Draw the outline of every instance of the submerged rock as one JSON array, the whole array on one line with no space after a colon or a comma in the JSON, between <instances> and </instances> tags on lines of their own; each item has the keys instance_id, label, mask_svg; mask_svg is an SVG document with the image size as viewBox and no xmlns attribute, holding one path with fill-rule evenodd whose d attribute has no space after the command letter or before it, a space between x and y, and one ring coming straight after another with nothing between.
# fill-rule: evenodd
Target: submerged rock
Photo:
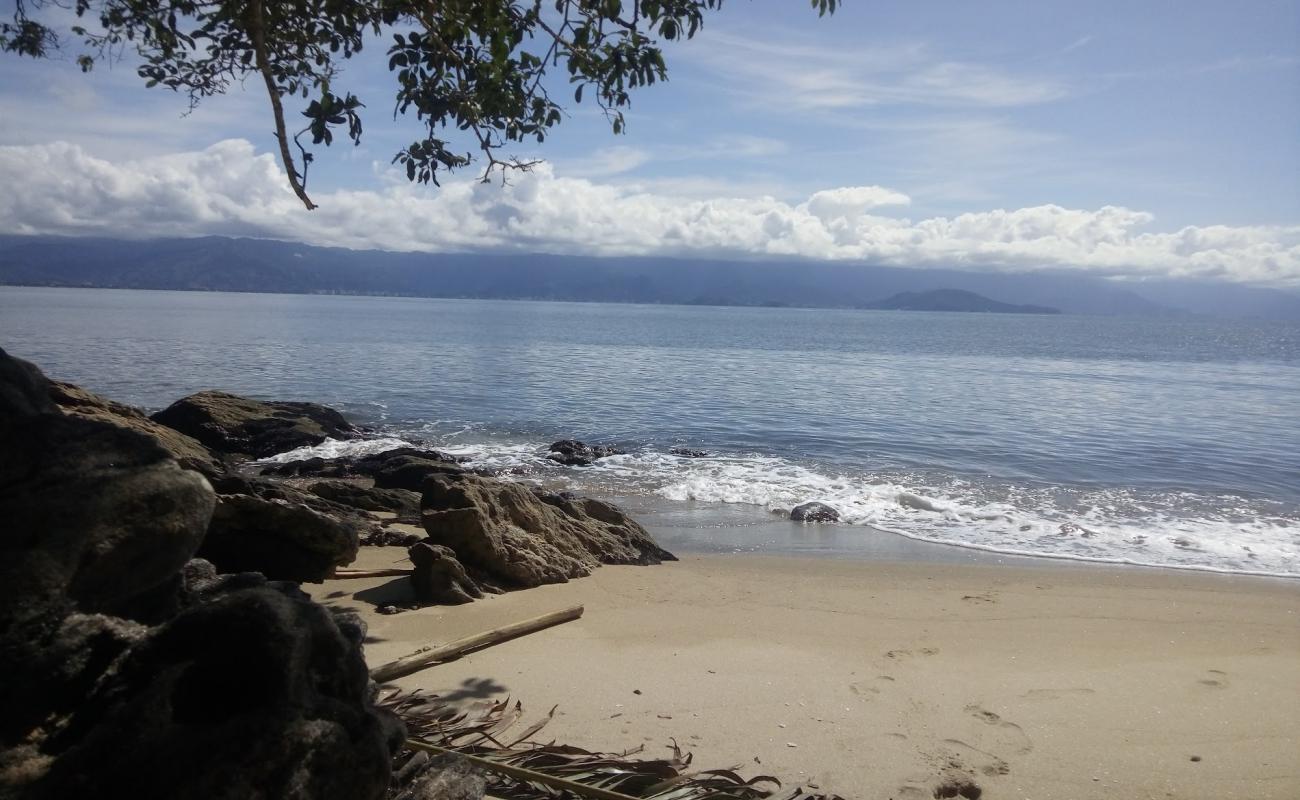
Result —
<instances>
[{"instance_id":1,"label":"submerged rock","mask_svg":"<svg viewBox=\"0 0 1300 800\"><path fill-rule=\"evenodd\" d=\"M676 558L656 544L644 528L612 505L600 501L532 490L521 485L470 474L434 475L427 480L422 502L422 522L430 543L448 546L462 564L510 587L529 587L589 575L598 564L656 564Z\"/></svg>"},{"instance_id":2,"label":"submerged rock","mask_svg":"<svg viewBox=\"0 0 1300 800\"><path fill-rule=\"evenodd\" d=\"M552 460L564 465L573 466L586 466L601 458L622 454L622 452L610 446L596 445L590 445L577 440L561 440L550 445L547 457Z\"/></svg>"},{"instance_id":3,"label":"submerged rock","mask_svg":"<svg viewBox=\"0 0 1300 800\"><path fill-rule=\"evenodd\" d=\"M806 522L839 522L840 514L835 508L820 502L810 502L795 507L790 513L790 520Z\"/></svg>"},{"instance_id":4,"label":"submerged rock","mask_svg":"<svg viewBox=\"0 0 1300 800\"><path fill-rule=\"evenodd\" d=\"M703 458L710 457L712 454L707 451L682 447L674 447L669 450L670 454L685 458Z\"/></svg>"},{"instance_id":5,"label":"submerged rock","mask_svg":"<svg viewBox=\"0 0 1300 800\"><path fill-rule=\"evenodd\" d=\"M320 444L328 438L343 439L355 437L359 432L336 410L319 404L300 402L265 402L218 391L203 391L181 399L151 417L154 421L192 437L218 453L260 458L301 447Z\"/></svg>"}]
</instances>

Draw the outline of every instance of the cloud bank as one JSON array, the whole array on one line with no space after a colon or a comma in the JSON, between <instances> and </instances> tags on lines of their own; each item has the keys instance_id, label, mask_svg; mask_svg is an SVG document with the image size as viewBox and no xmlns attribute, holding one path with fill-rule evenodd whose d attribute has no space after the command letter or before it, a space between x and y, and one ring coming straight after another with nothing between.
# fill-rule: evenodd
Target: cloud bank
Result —
<instances>
[{"instance_id":1,"label":"cloud bank","mask_svg":"<svg viewBox=\"0 0 1300 800\"><path fill-rule=\"evenodd\" d=\"M0 232L131 237L242 235L301 241L316 245L411 251L508 251L595 255L659 255L737 258L780 257L861 261L885 265L1010 271L1073 270L1120 277L1191 277L1300 289L1300 226L1194 226L1171 232L1149 231L1153 215L1113 205L1089 211L1049 205L912 220L895 214L911 202L906 194L879 186L830 187L795 205L772 197L684 197L650 187L562 176L548 163L502 187L465 180L428 191L386 174L382 190L313 193L321 209L307 213L290 192L277 162L245 140L231 139L201 150L112 164L67 143L0 147L0 183L10 188L0 195Z\"/></svg>"}]
</instances>

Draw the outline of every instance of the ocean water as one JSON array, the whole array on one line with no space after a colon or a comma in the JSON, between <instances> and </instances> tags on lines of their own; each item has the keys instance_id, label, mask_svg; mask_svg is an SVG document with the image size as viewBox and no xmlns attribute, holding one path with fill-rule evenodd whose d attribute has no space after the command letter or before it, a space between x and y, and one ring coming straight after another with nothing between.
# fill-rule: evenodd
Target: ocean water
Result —
<instances>
[{"instance_id":1,"label":"ocean water","mask_svg":"<svg viewBox=\"0 0 1300 800\"><path fill-rule=\"evenodd\" d=\"M1005 553L1287 576L1300 576L1300 324L1236 321L578 304L566 303L18 288L0 287L0 347L39 364L49 374L153 410L199 388L217 388L266 398L315 400L335 406L374 431L375 441L325 444L314 452L350 452L410 441L436 445L487 466L519 468L521 479L669 507L677 519L702 519L692 535L707 546L716 519L764 519L810 499L830 503L843 513L838 539L892 532L916 539ZM628 452L585 468L559 466L545 459L545 445L561 437L613 444ZM679 445L706 450L706 458L681 458L668 452ZM744 525L727 532L729 543L744 535Z\"/></svg>"}]
</instances>

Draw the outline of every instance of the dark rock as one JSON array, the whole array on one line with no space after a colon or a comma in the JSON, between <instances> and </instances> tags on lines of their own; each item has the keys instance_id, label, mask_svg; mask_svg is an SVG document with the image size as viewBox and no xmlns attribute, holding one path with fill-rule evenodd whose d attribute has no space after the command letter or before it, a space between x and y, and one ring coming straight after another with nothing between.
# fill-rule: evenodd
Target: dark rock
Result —
<instances>
[{"instance_id":1,"label":"dark rock","mask_svg":"<svg viewBox=\"0 0 1300 800\"><path fill-rule=\"evenodd\" d=\"M686 458L705 458L711 456L711 453L703 450L693 449L682 447L674 447L669 450L670 454Z\"/></svg>"},{"instance_id":2,"label":"dark rock","mask_svg":"<svg viewBox=\"0 0 1300 800\"><path fill-rule=\"evenodd\" d=\"M380 528L362 538L360 542L362 546L391 546L410 547L422 541L427 537L423 534L419 534L388 528Z\"/></svg>"},{"instance_id":3,"label":"dark rock","mask_svg":"<svg viewBox=\"0 0 1300 800\"><path fill-rule=\"evenodd\" d=\"M272 579L305 582L320 582L331 576L336 567L349 564L356 559L360 537L357 527L297 503L248 495L224 495L219 497L208 532L197 555L212 562L222 572L259 572Z\"/></svg>"},{"instance_id":4,"label":"dark rock","mask_svg":"<svg viewBox=\"0 0 1300 800\"><path fill-rule=\"evenodd\" d=\"M27 798L215 798L280 797L318 800L384 797L390 774L390 760L403 735L399 721L370 704L368 673L359 648L365 630L356 619L338 618L291 587L265 584L208 592L204 601L139 639L102 673L90 695L43 741L40 750L48 768L27 786Z\"/></svg>"},{"instance_id":5,"label":"dark rock","mask_svg":"<svg viewBox=\"0 0 1300 800\"><path fill-rule=\"evenodd\" d=\"M426 754L421 753L414 757L402 769L397 780L399 791L395 800L482 800L486 790L486 780L482 773L465 757L455 753L443 754L430 758L420 758Z\"/></svg>"},{"instance_id":6,"label":"dark rock","mask_svg":"<svg viewBox=\"0 0 1300 800\"><path fill-rule=\"evenodd\" d=\"M317 481L309 485L307 491L317 496L346 506L371 511L393 512L403 517L418 517L421 495L414 491L403 489L387 489L363 486L346 480Z\"/></svg>"},{"instance_id":7,"label":"dark rock","mask_svg":"<svg viewBox=\"0 0 1300 800\"><path fill-rule=\"evenodd\" d=\"M387 459L371 473L377 488L402 489L413 491L421 491L427 477L437 474L448 474L453 475L465 472L464 468L453 462L434 460L419 456L409 455L400 455Z\"/></svg>"},{"instance_id":8,"label":"dark rock","mask_svg":"<svg viewBox=\"0 0 1300 800\"><path fill-rule=\"evenodd\" d=\"M332 615L292 586L269 584L259 574L217 575L209 563L188 560L206 531L215 498L203 476L181 469L154 437L91 416L64 415L49 400L50 386L35 368L0 353L0 594L0 794L16 800L208 798L283 797L313 800L383 797L404 732L396 718L375 708L360 647L365 631L358 619Z\"/></svg>"},{"instance_id":9,"label":"dark rock","mask_svg":"<svg viewBox=\"0 0 1300 800\"><path fill-rule=\"evenodd\" d=\"M593 446L577 440L561 440L550 445L547 457L561 464L571 466L584 466L592 464L595 460L609 456L622 454L622 452L610 446L597 445Z\"/></svg>"},{"instance_id":10,"label":"dark rock","mask_svg":"<svg viewBox=\"0 0 1300 800\"><path fill-rule=\"evenodd\" d=\"M261 458L300 447L319 444L328 438L345 439L354 437L358 431L338 411L318 404L298 402L264 402L217 391L203 391L184 398L152 416L152 420L191 436L218 453Z\"/></svg>"},{"instance_id":11,"label":"dark rock","mask_svg":"<svg viewBox=\"0 0 1300 800\"><path fill-rule=\"evenodd\" d=\"M810 502L795 507L790 513L791 520L805 522L838 522L840 518L839 512L829 505L819 502Z\"/></svg>"},{"instance_id":12,"label":"dark rock","mask_svg":"<svg viewBox=\"0 0 1300 800\"><path fill-rule=\"evenodd\" d=\"M422 603L451 605L467 603L482 596L483 592L469 576L450 548L423 542L409 548L408 553L414 569L411 579L416 599Z\"/></svg>"},{"instance_id":13,"label":"dark rock","mask_svg":"<svg viewBox=\"0 0 1300 800\"><path fill-rule=\"evenodd\" d=\"M261 474L280 477L317 477L340 478L373 477L381 471L394 471L399 465L420 461L453 466L467 462L467 458L453 456L439 451L412 447L401 447L359 457L346 456L330 459L316 457L269 465L261 469Z\"/></svg>"},{"instance_id":14,"label":"dark rock","mask_svg":"<svg viewBox=\"0 0 1300 800\"><path fill-rule=\"evenodd\" d=\"M675 558L656 544L645 529L615 507L599 501L533 491L521 485L468 474L430 476L422 500L422 521L430 543L450 547L462 564L510 587L528 587L588 575L599 564L655 564Z\"/></svg>"},{"instance_id":15,"label":"dark rock","mask_svg":"<svg viewBox=\"0 0 1300 800\"><path fill-rule=\"evenodd\" d=\"M100 396L70 383L51 381L51 398L65 414L83 418L98 420L143 433L155 439L183 468L196 471L212 479L225 473L226 466L219 457L194 438L152 420L141 410Z\"/></svg>"}]
</instances>

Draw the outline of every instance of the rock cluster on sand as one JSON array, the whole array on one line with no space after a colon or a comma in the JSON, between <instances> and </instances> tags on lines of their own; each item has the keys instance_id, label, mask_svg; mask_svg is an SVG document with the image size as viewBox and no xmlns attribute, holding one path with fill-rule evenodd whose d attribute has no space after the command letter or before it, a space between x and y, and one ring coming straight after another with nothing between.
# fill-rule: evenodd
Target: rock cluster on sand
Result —
<instances>
[{"instance_id":1,"label":"rock cluster on sand","mask_svg":"<svg viewBox=\"0 0 1300 800\"><path fill-rule=\"evenodd\" d=\"M614 506L601 501L535 489L514 483L464 473L456 475L432 475L426 482L422 505L422 523L431 543L448 546L462 563L509 587L531 587L588 575L600 564L656 564L676 558L656 544L645 529Z\"/></svg>"},{"instance_id":2,"label":"rock cluster on sand","mask_svg":"<svg viewBox=\"0 0 1300 800\"><path fill-rule=\"evenodd\" d=\"M371 703L371 685L360 649L365 630L355 617L335 614L311 601L295 585L270 582L257 574L217 575L211 564L191 558L204 539L215 503L212 487L198 472L181 468L157 432L99 418L99 413L64 413L50 400L53 389L35 367L0 354L0 616L0 796L24 800L84 798L380 798L388 788L391 759L404 736L400 722Z\"/></svg>"}]
</instances>

